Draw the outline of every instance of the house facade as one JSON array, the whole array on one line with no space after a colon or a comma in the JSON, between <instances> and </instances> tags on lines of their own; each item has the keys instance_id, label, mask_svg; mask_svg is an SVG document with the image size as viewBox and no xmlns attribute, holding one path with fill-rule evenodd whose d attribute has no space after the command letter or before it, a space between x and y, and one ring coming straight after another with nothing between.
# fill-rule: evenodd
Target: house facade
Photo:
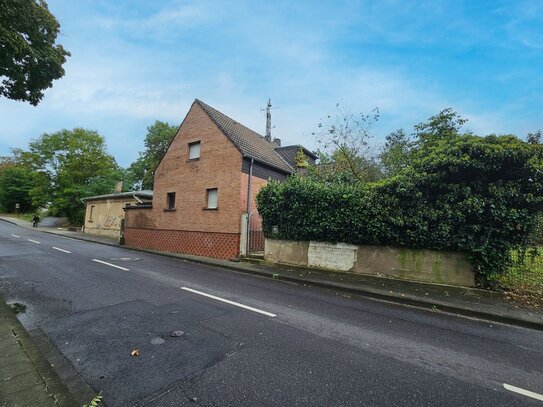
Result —
<instances>
[{"instance_id":1,"label":"house facade","mask_svg":"<svg viewBox=\"0 0 543 407\"><path fill-rule=\"evenodd\" d=\"M122 220L124 219L125 213L124 208L128 206L133 206L150 203L152 201L153 191L133 191L129 192L118 192L110 194L83 198L82 200L86 205L83 233L113 237L120 237Z\"/></svg>"},{"instance_id":2,"label":"house facade","mask_svg":"<svg viewBox=\"0 0 543 407\"><path fill-rule=\"evenodd\" d=\"M153 202L147 207L125 207L124 241L129 246L226 259L236 257L243 251L242 233L246 237L249 233L245 228L247 212L255 219L255 195L271 179L283 180L296 171L276 150L279 146L201 101L195 100L155 172Z\"/></svg>"}]
</instances>

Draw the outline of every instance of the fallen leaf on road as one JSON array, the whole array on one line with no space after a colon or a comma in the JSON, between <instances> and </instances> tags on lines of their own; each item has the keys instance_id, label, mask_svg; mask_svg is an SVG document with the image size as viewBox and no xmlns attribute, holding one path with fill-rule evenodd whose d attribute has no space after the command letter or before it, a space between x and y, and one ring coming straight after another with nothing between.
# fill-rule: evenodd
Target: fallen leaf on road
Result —
<instances>
[{"instance_id":1,"label":"fallen leaf on road","mask_svg":"<svg viewBox=\"0 0 543 407\"><path fill-rule=\"evenodd\" d=\"M131 351L131 356L136 357L134 356L138 356L140 355L140 351L139 349L135 349Z\"/></svg>"}]
</instances>

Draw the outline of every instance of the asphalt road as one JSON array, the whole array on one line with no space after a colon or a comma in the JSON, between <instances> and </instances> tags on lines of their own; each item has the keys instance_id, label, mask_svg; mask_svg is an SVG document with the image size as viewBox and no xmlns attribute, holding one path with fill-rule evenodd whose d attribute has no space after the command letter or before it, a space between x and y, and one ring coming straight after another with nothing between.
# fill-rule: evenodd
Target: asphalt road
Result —
<instances>
[{"instance_id":1,"label":"asphalt road","mask_svg":"<svg viewBox=\"0 0 543 407\"><path fill-rule=\"evenodd\" d=\"M19 317L36 341L51 343L50 358L73 390L81 380L102 393L107 406L492 406L542 406L543 376L543 332L471 319L368 299L324 289L281 282L175 259L65 238L0 222L0 294L8 302L27 304L27 311ZM184 331L180 337L169 336L174 329ZM133 349L139 349L139 356L130 356Z\"/></svg>"}]
</instances>

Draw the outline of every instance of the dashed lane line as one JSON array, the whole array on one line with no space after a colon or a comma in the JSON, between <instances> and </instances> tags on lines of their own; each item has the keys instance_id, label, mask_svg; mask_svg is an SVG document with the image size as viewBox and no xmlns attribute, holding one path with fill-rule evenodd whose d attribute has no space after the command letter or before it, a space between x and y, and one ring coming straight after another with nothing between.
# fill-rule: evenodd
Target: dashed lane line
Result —
<instances>
[{"instance_id":1,"label":"dashed lane line","mask_svg":"<svg viewBox=\"0 0 543 407\"><path fill-rule=\"evenodd\" d=\"M96 259L92 259L92 261L107 265L113 267L120 269L124 271L128 271L131 269L126 268L113 264L103 261Z\"/></svg>"},{"instance_id":2,"label":"dashed lane line","mask_svg":"<svg viewBox=\"0 0 543 407\"><path fill-rule=\"evenodd\" d=\"M242 304L222 298L186 287L181 287L181 289L186 291L219 301L248 310L265 315L271 317L276 317L276 314L275 314L262 310Z\"/></svg>"},{"instance_id":3,"label":"dashed lane line","mask_svg":"<svg viewBox=\"0 0 543 407\"><path fill-rule=\"evenodd\" d=\"M40 242L32 239L27 239L28 241L38 244L40 244Z\"/></svg>"},{"instance_id":4,"label":"dashed lane line","mask_svg":"<svg viewBox=\"0 0 543 407\"><path fill-rule=\"evenodd\" d=\"M20 238L21 236L13 234L10 235L17 238Z\"/></svg>"},{"instance_id":5,"label":"dashed lane line","mask_svg":"<svg viewBox=\"0 0 543 407\"><path fill-rule=\"evenodd\" d=\"M511 385L504 383L503 386L506 389L510 391L541 401L543 401L543 395Z\"/></svg>"},{"instance_id":6,"label":"dashed lane line","mask_svg":"<svg viewBox=\"0 0 543 407\"><path fill-rule=\"evenodd\" d=\"M67 250L56 247L51 247L54 249L58 251L59 251L70 254L71 252Z\"/></svg>"}]
</instances>

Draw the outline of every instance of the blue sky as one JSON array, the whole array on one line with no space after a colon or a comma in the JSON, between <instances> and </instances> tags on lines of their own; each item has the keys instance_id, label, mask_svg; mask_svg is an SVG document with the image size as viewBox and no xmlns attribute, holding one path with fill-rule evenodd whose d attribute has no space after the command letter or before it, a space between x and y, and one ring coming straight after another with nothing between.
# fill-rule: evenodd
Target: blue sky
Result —
<instances>
[{"instance_id":1,"label":"blue sky","mask_svg":"<svg viewBox=\"0 0 543 407\"><path fill-rule=\"evenodd\" d=\"M158 120L180 124L194 98L198 98L260 133L264 133L265 115L261 111L270 96L277 109L273 110L273 135L282 139L284 144L302 144L315 149L313 132L322 117L333 113L339 100L352 111L369 113L373 107L380 107L381 119L374 129L375 143L381 142L386 134L401 127L411 132L412 126L447 107L452 107L469 120L467 128L480 135L512 133L524 138L527 133L543 127L543 0L489 1L392 1L226 1L48 0L49 8L60 22L62 33L59 40L72 54L65 66L66 76L54 83L38 106L0 98L0 155L8 155L12 147L26 147L31 139L65 128L83 127L96 130L105 137L109 151L123 167L129 165L142 149L147 126Z\"/></svg>"}]
</instances>

